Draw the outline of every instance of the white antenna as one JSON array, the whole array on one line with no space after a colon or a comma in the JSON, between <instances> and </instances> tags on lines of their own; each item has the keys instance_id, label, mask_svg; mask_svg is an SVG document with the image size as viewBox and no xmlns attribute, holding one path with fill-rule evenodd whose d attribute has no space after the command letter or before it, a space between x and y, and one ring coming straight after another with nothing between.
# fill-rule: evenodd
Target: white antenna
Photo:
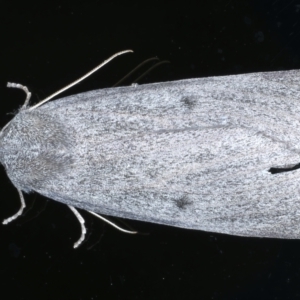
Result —
<instances>
[{"instance_id":1,"label":"white antenna","mask_svg":"<svg viewBox=\"0 0 300 300\"><path fill-rule=\"evenodd\" d=\"M75 81L71 83L63 88L59 90L45 99L33 106L28 109L28 110L32 110L40 106L48 101L57 95L68 89L82 81L86 78L91 75L99 69L118 56L126 53L133 52L132 50L124 50L113 55L96 67L86 74Z\"/></svg>"}]
</instances>

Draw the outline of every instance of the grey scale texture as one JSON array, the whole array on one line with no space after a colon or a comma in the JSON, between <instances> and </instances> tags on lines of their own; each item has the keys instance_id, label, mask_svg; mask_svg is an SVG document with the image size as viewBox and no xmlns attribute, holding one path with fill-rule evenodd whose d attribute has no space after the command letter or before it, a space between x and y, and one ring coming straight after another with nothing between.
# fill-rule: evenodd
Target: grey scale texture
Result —
<instances>
[{"instance_id":1,"label":"grey scale texture","mask_svg":"<svg viewBox=\"0 0 300 300\"><path fill-rule=\"evenodd\" d=\"M270 167L294 165L300 162L300 70L286 71L192 79L135 86L103 89L74 95L49 102L31 111L25 109L20 111L0 135L0 160L13 184L24 192L34 191L60 202L97 213L187 228L244 236L287 238L300 238L300 169L272 175L269 171Z\"/></svg>"}]
</instances>

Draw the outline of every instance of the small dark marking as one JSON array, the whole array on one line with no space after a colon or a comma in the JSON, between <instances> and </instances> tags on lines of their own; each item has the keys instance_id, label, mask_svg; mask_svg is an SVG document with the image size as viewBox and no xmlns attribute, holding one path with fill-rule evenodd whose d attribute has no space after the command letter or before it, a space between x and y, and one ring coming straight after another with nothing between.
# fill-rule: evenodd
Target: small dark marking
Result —
<instances>
[{"instance_id":1,"label":"small dark marking","mask_svg":"<svg viewBox=\"0 0 300 300\"><path fill-rule=\"evenodd\" d=\"M191 98L192 97L184 96L180 101L182 102L184 106L185 106L189 109L193 109L196 104L196 100Z\"/></svg>"},{"instance_id":2,"label":"small dark marking","mask_svg":"<svg viewBox=\"0 0 300 300\"><path fill-rule=\"evenodd\" d=\"M295 170L300 168L300 163L297 163L299 164L285 166L279 167L271 167L268 171L272 174L287 172Z\"/></svg>"},{"instance_id":3,"label":"small dark marking","mask_svg":"<svg viewBox=\"0 0 300 300\"><path fill-rule=\"evenodd\" d=\"M187 208L185 207L192 204L193 202L191 200L190 201L186 195L184 196L183 196L179 198L174 200L178 208L183 209Z\"/></svg>"}]
</instances>

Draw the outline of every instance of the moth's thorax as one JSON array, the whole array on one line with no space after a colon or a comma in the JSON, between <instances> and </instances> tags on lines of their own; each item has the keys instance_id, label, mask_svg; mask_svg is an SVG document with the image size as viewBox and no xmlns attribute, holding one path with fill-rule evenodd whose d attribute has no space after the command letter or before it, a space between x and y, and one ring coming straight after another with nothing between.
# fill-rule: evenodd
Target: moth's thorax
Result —
<instances>
[{"instance_id":1,"label":"moth's thorax","mask_svg":"<svg viewBox=\"0 0 300 300\"><path fill-rule=\"evenodd\" d=\"M0 135L0 160L6 170L9 177L16 187L25 191L31 191L32 185L47 179L55 175L56 172L61 172L71 161L72 137L62 124L56 119L55 120L47 114L34 111L23 110L16 115Z\"/></svg>"}]
</instances>

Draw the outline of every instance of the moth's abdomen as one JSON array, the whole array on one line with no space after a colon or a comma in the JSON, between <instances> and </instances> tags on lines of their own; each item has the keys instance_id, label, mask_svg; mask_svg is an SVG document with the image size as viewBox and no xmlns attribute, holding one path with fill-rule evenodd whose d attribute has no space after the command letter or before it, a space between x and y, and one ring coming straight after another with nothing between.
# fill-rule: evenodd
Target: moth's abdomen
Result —
<instances>
[{"instance_id":1,"label":"moth's abdomen","mask_svg":"<svg viewBox=\"0 0 300 300\"><path fill-rule=\"evenodd\" d=\"M19 189L28 192L32 190L36 190L48 181L54 179L58 174L62 174L67 171L72 161L72 153L73 137L70 133L71 129L59 123L58 120L45 114L33 111L20 111L10 123L4 131L0 138L0 159L6 170L9 177L15 186Z\"/></svg>"}]
</instances>

